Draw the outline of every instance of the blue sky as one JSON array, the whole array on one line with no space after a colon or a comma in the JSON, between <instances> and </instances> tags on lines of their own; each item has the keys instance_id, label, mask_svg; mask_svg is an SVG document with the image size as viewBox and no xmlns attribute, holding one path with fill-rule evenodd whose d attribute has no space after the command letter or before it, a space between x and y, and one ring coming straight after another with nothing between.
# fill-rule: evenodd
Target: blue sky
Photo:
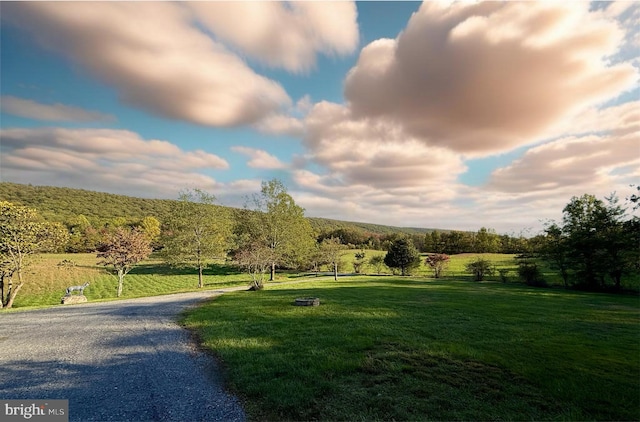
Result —
<instances>
[{"instance_id":1,"label":"blue sky","mask_svg":"<svg viewBox=\"0 0 640 422\"><path fill-rule=\"evenodd\" d=\"M0 176L2 181L71 187L153 198L175 198L181 189L198 187L216 195L223 205L242 206L247 196L259 191L261 181L276 177L284 181L296 201L306 209L306 215L394 225L474 230L483 226L510 233L539 230L545 220L561 218L561 210L572 196L590 193L602 197L616 191L623 198L640 179L640 103L639 98L640 4L632 2L590 3L526 2L479 3L357 2L294 3L282 2L112 3L7 2L1 3Z\"/></svg>"}]
</instances>

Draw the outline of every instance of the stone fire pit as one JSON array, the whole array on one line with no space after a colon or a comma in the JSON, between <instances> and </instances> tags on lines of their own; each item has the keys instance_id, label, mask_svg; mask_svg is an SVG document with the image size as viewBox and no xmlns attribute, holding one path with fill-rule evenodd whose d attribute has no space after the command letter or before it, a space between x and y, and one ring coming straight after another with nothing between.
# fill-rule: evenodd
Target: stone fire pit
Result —
<instances>
[{"instance_id":1,"label":"stone fire pit","mask_svg":"<svg viewBox=\"0 0 640 422\"><path fill-rule=\"evenodd\" d=\"M294 304L296 306L319 306L320 302L319 298L309 297L311 298L296 298Z\"/></svg>"}]
</instances>

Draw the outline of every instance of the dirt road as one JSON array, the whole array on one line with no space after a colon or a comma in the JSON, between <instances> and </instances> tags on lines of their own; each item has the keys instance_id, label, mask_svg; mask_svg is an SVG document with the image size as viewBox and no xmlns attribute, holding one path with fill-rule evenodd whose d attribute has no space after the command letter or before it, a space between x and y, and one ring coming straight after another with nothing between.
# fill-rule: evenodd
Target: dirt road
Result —
<instances>
[{"instance_id":1,"label":"dirt road","mask_svg":"<svg viewBox=\"0 0 640 422\"><path fill-rule=\"evenodd\" d=\"M240 421L246 418L238 400L223 390L216 362L198 350L186 330L175 323L177 315L187 307L220 293L206 291L147 298L57 307L46 309L0 314L0 397L4 399L68 399L70 421Z\"/></svg>"}]
</instances>

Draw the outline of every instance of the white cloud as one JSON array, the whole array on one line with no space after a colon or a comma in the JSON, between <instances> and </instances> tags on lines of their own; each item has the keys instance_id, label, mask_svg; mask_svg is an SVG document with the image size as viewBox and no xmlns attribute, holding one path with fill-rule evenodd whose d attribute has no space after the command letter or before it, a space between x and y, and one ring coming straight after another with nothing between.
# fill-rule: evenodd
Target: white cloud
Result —
<instances>
[{"instance_id":1,"label":"white cloud","mask_svg":"<svg viewBox=\"0 0 640 422\"><path fill-rule=\"evenodd\" d=\"M230 126L254 123L292 103L280 84L255 73L238 57L193 24L193 17L189 9L180 3L158 2L74 2L70 3L46 2L21 2L3 4L3 21L16 25L32 33L42 44L71 58L117 89L121 98L128 103L167 117L209 126Z\"/></svg>"},{"instance_id":2,"label":"white cloud","mask_svg":"<svg viewBox=\"0 0 640 422\"><path fill-rule=\"evenodd\" d=\"M250 159L247 164L250 168L265 169L283 169L288 167L276 157L263 150L240 146L236 146L231 148L232 151L248 156Z\"/></svg>"},{"instance_id":3,"label":"white cloud","mask_svg":"<svg viewBox=\"0 0 640 422\"><path fill-rule=\"evenodd\" d=\"M611 64L607 60L620 46L625 34L616 21L596 12L589 12L589 4L584 2L496 2L443 4L435 2L425 2L396 40L378 40L363 48L356 66L349 72L345 82L345 95L355 118L384 118L396 122L405 132L430 145L438 145L472 156L502 152L554 135L548 131L587 106L599 103L635 86L639 74L630 63Z\"/></svg>"},{"instance_id":4,"label":"white cloud","mask_svg":"<svg viewBox=\"0 0 640 422\"><path fill-rule=\"evenodd\" d=\"M202 172L215 169L228 169L228 163L216 155L200 151L185 151L167 141L142 139L135 133L123 130L41 128L37 129L4 129L0 131L0 143L2 147L1 167L3 180L11 180L18 183L28 183L85 188L91 186L98 190L154 197L167 197L187 186L195 186L207 189L217 189L222 185Z\"/></svg>"},{"instance_id":5,"label":"white cloud","mask_svg":"<svg viewBox=\"0 0 640 422\"><path fill-rule=\"evenodd\" d=\"M195 2L189 3L198 19L219 38L232 44L247 56L273 67L279 67L296 72L308 71L314 66L317 53L346 55L353 52L358 44L357 10L354 1L342 2Z\"/></svg>"},{"instance_id":6,"label":"white cloud","mask_svg":"<svg viewBox=\"0 0 640 422\"><path fill-rule=\"evenodd\" d=\"M294 117L281 114L271 115L266 117L253 126L258 130L263 133L274 135L285 135L293 137L301 137L304 133L304 127L303 122L299 119Z\"/></svg>"},{"instance_id":7,"label":"white cloud","mask_svg":"<svg viewBox=\"0 0 640 422\"><path fill-rule=\"evenodd\" d=\"M2 96L0 99L0 109L4 113L27 118L46 121L75 122L110 122L115 120L114 116L94 111L87 110L58 103L52 104L43 104L32 100L20 98L12 96Z\"/></svg>"},{"instance_id":8,"label":"white cloud","mask_svg":"<svg viewBox=\"0 0 640 422\"><path fill-rule=\"evenodd\" d=\"M516 194L521 193L533 194L537 193L552 194L556 195L560 192L582 190L583 192L598 193L615 190L615 186L623 186L633 181L633 171L637 177L640 166L640 134L636 132L623 136L613 136L609 135L562 138L530 149L522 157L506 167L496 169L492 174L487 189Z\"/></svg>"}]
</instances>

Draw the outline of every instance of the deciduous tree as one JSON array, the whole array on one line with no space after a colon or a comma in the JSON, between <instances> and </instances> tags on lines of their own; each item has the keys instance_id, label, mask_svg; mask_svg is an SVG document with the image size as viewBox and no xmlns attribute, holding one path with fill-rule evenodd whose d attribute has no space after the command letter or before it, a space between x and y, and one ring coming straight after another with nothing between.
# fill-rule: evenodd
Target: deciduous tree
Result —
<instances>
[{"instance_id":1,"label":"deciduous tree","mask_svg":"<svg viewBox=\"0 0 640 422\"><path fill-rule=\"evenodd\" d=\"M215 197L201 190L196 189L192 191L186 191L180 194L179 200L173 204L173 209L166 222L166 228L162 242L164 246L162 253L164 260L171 265L195 268L198 272L198 288L204 287L203 270L214 259L223 257L229 244L230 232L230 219L221 207L214 206Z\"/></svg>"},{"instance_id":2,"label":"deciduous tree","mask_svg":"<svg viewBox=\"0 0 640 422\"><path fill-rule=\"evenodd\" d=\"M434 272L434 278L440 278L444 270L448 265L450 258L447 254L429 254L425 260L425 264L431 268Z\"/></svg>"},{"instance_id":3,"label":"deciduous tree","mask_svg":"<svg viewBox=\"0 0 640 422\"><path fill-rule=\"evenodd\" d=\"M17 294L24 284L23 271L28 264L31 256L36 253L59 250L64 248L68 239L68 231L61 224L45 222L35 209L16 205L6 201L1 201L0 207L0 307L11 308ZM17 276L18 282L14 285L13 276Z\"/></svg>"},{"instance_id":4,"label":"deciduous tree","mask_svg":"<svg viewBox=\"0 0 640 422\"><path fill-rule=\"evenodd\" d=\"M494 266L490 261L480 257L479 257L464 266L467 272L473 275L475 281L483 281L485 277L494 273Z\"/></svg>"},{"instance_id":5,"label":"deciduous tree","mask_svg":"<svg viewBox=\"0 0 640 422\"><path fill-rule=\"evenodd\" d=\"M252 244L259 242L271 249L272 262L270 272L270 281L274 280L276 266L283 265L298 266L302 263L308 261L313 251L315 240L313 230L304 215L304 209L297 205L281 181L274 179L267 182L263 182L260 194L253 196L252 210L248 210L240 217L237 230L238 238L241 239L240 249L244 248L242 242Z\"/></svg>"},{"instance_id":6,"label":"deciduous tree","mask_svg":"<svg viewBox=\"0 0 640 422\"><path fill-rule=\"evenodd\" d=\"M377 273L377 274L381 274L382 270L385 265L384 260L384 256L380 255L373 255L369 260L369 264L374 267Z\"/></svg>"},{"instance_id":7,"label":"deciduous tree","mask_svg":"<svg viewBox=\"0 0 640 422\"><path fill-rule=\"evenodd\" d=\"M320 252L323 257L323 261L331 265L333 269L334 276L334 280L338 280L338 269L341 261L342 253L345 247L341 242L339 238L330 238L328 239L324 239L320 245Z\"/></svg>"},{"instance_id":8,"label":"deciduous tree","mask_svg":"<svg viewBox=\"0 0 640 422\"><path fill-rule=\"evenodd\" d=\"M97 256L100 260L98 264L102 265L112 267L118 277L117 297L121 297L124 277L128 274L135 265L149 256L151 252L150 242L145 233L138 229L134 229L123 227L118 227L108 235L103 245L100 246Z\"/></svg>"},{"instance_id":9,"label":"deciduous tree","mask_svg":"<svg viewBox=\"0 0 640 422\"><path fill-rule=\"evenodd\" d=\"M247 243L240 249L234 252L233 259L238 265L249 273L252 279L251 286L251 290L259 290L263 289L266 275L273 261L272 249L259 242Z\"/></svg>"}]
</instances>

